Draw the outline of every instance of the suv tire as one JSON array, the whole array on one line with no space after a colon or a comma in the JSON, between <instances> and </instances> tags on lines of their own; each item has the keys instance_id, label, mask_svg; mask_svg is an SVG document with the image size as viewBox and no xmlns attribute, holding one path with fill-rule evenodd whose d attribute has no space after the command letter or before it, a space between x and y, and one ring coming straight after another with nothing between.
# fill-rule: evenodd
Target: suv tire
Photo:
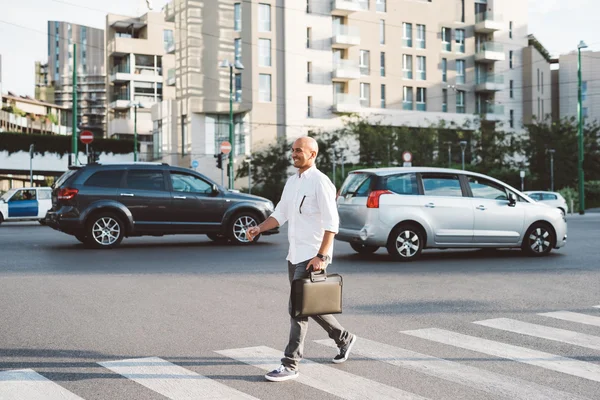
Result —
<instances>
[{"instance_id":1,"label":"suv tire","mask_svg":"<svg viewBox=\"0 0 600 400\"><path fill-rule=\"evenodd\" d=\"M119 217L110 212L103 212L90 216L86 225L86 243L93 248L108 249L118 246L123 239L125 226Z\"/></svg>"},{"instance_id":2,"label":"suv tire","mask_svg":"<svg viewBox=\"0 0 600 400\"><path fill-rule=\"evenodd\" d=\"M379 246L371 246L358 243L350 243L351 248L355 251L360 254L371 254L376 252L379 248Z\"/></svg>"},{"instance_id":3,"label":"suv tire","mask_svg":"<svg viewBox=\"0 0 600 400\"><path fill-rule=\"evenodd\" d=\"M544 256L550 253L554 247L556 243L555 235L550 227L546 223L540 222L536 222L528 229L523 239L522 248L526 255L533 257L539 257Z\"/></svg>"},{"instance_id":4,"label":"suv tire","mask_svg":"<svg viewBox=\"0 0 600 400\"><path fill-rule=\"evenodd\" d=\"M424 236L421 229L419 227L412 224L402 224L393 229L390 235L387 246L388 253L396 260L401 261L411 261L419 258L424 246Z\"/></svg>"},{"instance_id":5,"label":"suv tire","mask_svg":"<svg viewBox=\"0 0 600 400\"><path fill-rule=\"evenodd\" d=\"M247 245L253 243L248 241L245 234L245 230L249 227L254 226L258 226L259 221L255 214L249 211L244 211L235 215L231 220L228 227L228 233L227 235L233 244L242 245ZM257 242L261 235L259 235L252 241Z\"/></svg>"}]
</instances>

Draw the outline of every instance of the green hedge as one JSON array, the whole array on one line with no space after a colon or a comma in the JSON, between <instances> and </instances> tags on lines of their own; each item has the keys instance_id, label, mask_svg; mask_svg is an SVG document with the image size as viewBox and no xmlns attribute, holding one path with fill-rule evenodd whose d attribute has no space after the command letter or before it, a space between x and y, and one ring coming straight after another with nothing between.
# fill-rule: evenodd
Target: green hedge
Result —
<instances>
[{"instance_id":1,"label":"green hedge","mask_svg":"<svg viewBox=\"0 0 600 400\"><path fill-rule=\"evenodd\" d=\"M35 144L35 153L43 155L47 152L54 153L64 156L71 152L72 140L72 136L54 135L43 135L5 132L0 134L0 151L6 151L10 154L22 151L29 152L29 148L31 144ZM134 145L133 140L99 139L96 138L90 146L96 153L128 154L133 152ZM78 146L79 151L85 151L85 145L79 141Z\"/></svg>"}]
</instances>

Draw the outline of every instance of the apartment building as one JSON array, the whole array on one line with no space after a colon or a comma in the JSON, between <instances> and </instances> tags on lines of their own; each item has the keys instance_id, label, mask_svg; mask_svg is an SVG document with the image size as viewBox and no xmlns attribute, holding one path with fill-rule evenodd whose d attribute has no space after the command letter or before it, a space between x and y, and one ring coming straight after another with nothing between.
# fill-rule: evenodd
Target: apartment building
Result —
<instances>
[{"instance_id":1,"label":"apartment building","mask_svg":"<svg viewBox=\"0 0 600 400\"><path fill-rule=\"evenodd\" d=\"M50 83L48 67L48 63L35 62L35 99L45 102L50 103L54 103L54 87Z\"/></svg>"},{"instance_id":2,"label":"apartment building","mask_svg":"<svg viewBox=\"0 0 600 400\"><path fill-rule=\"evenodd\" d=\"M542 122L540 121L552 120L552 106L553 96L552 73L551 65L554 63L548 51L533 35L529 35L529 46L523 49L523 124L530 124L535 121ZM513 91L518 89L512 88Z\"/></svg>"},{"instance_id":3,"label":"apartment building","mask_svg":"<svg viewBox=\"0 0 600 400\"><path fill-rule=\"evenodd\" d=\"M48 56L47 71L49 83L54 89L54 102L61 106L72 107L73 101L73 68L75 67L77 79L77 125L79 130L88 130L101 137L104 135L106 120L106 86L104 62L104 30L60 21L48 21ZM74 43L76 47L76 54L72 53ZM41 99L43 90L37 91ZM74 58L76 66L72 65Z\"/></svg>"},{"instance_id":4,"label":"apartment building","mask_svg":"<svg viewBox=\"0 0 600 400\"><path fill-rule=\"evenodd\" d=\"M235 132L235 152L238 159L280 137L292 140L311 131L340 128L348 115L355 114L386 124L418 127L441 121L459 124L480 119L485 123L500 123L507 129L519 130L523 119L523 49L528 46L526 4L519 0L305 0L301 2L218 0L174 0L165 7L166 21L175 23L176 68L171 73L176 90L175 103L157 108L153 116L158 147L168 154L178 153L179 164L188 165L194 158L217 175L212 155L218 152L219 143L229 138L229 89L231 81ZM230 69L220 67L222 59L229 65L237 64ZM176 117L167 117L173 109Z\"/></svg>"},{"instance_id":5,"label":"apartment building","mask_svg":"<svg viewBox=\"0 0 600 400\"><path fill-rule=\"evenodd\" d=\"M107 81L108 137L133 139L136 130L140 148L140 160L152 159L152 128L151 107L163 100L174 98L175 88L166 85L168 76L163 72L174 68L175 62L172 52L173 44L173 24L166 22L163 12L150 12L138 18L109 14L106 18L106 51Z\"/></svg>"}]
</instances>

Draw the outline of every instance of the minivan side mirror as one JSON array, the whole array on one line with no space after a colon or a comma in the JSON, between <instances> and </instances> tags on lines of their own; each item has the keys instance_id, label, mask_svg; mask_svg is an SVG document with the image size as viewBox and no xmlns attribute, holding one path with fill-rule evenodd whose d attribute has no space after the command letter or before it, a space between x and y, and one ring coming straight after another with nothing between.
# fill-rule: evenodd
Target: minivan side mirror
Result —
<instances>
[{"instance_id":1,"label":"minivan side mirror","mask_svg":"<svg viewBox=\"0 0 600 400\"><path fill-rule=\"evenodd\" d=\"M517 199L514 193L510 192L508 194L508 201L509 201L508 205L511 207L512 207L516 206L517 200Z\"/></svg>"}]
</instances>

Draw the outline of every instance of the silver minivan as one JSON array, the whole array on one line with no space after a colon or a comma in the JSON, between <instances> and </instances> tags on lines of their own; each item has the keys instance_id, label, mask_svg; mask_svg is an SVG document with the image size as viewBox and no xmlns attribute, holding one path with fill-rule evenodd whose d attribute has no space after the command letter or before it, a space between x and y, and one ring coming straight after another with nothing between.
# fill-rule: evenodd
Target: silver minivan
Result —
<instances>
[{"instance_id":1,"label":"silver minivan","mask_svg":"<svg viewBox=\"0 0 600 400\"><path fill-rule=\"evenodd\" d=\"M460 170L420 167L389 168L356 170L349 174L338 194L337 202L340 219L340 229L335 239L351 243L351 247L359 253L372 253L385 246L389 254L396 259L406 261L418 258L424 248L521 248L527 255L542 256L565 245L567 238L567 224L564 214L558 209L537 203L511 186L485 175Z\"/></svg>"}]
</instances>

